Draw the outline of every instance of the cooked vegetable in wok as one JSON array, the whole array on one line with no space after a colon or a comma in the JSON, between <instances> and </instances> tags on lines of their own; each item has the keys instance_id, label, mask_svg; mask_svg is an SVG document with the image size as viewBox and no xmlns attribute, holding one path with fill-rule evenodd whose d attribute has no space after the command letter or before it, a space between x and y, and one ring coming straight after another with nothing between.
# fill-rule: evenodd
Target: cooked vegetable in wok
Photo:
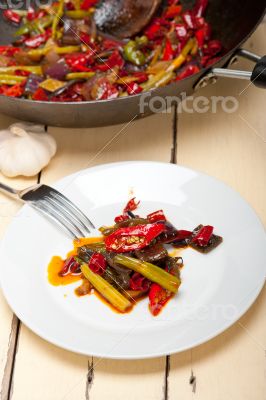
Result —
<instances>
[{"instance_id":1,"label":"cooked vegetable in wok","mask_svg":"<svg viewBox=\"0 0 266 400\"><path fill-rule=\"evenodd\" d=\"M119 97L130 96L186 78L217 61L222 53L222 46L219 40L212 39L210 24L203 18L209 0L196 0L194 7L185 10L178 0L169 0L163 4L158 0L137 3L131 0L122 1L116 0L59 0L50 5L42 6L38 9L29 8L25 10L10 9L3 11L5 19L18 27L12 44L0 47L0 94L8 96L42 101L73 102L113 99ZM109 13L118 11L116 19Z\"/></svg>"},{"instance_id":2,"label":"cooked vegetable in wok","mask_svg":"<svg viewBox=\"0 0 266 400\"><path fill-rule=\"evenodd\" d=\"M171 249L190 247L203 253L207 253L219 245L222 241L221 237L213 233L214 227L199 225L192 231L175 228L167 219L162 209L142 217L138 216L133 213L137 208L139 204L133 197L125 206L121 215L115 217L113 226L99 228L99 230L103 236L96 238L82 238L74 241L74 248L64 261L54 256L48 268L48 279L52 285L63 285L82 280L82 284L75 290L76 295L83 296L95 291L115 309L121 313L129 312L139 299L149 297L149 308L153 316L157 316L166 303L177 294L181 282L180 271L183 266L183 259L179 256L171 256Z\"/></svg>"}]
</instances>

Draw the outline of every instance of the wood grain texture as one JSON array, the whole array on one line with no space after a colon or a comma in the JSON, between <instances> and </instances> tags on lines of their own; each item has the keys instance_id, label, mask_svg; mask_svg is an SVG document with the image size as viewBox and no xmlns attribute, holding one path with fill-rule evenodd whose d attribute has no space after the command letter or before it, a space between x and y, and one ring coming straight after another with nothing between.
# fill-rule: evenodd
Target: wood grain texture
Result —
<instances>
[{"instance_id":1,"label":"wood grain texture","mask_svg":"<svg viewBox=\"0 0 266 400\"><path fill-rule=\"evenodd\" d=\"M107 397L111 400L142 398L148 386L147 399L162 399L164 395L165 367L165 357L153 360L125 362L89 358L73 354L55 347L39 338L22 325L14 375L12 400L50 400L103 399ZM124 125L105 128L89 129L69 129L49 128L49 132L54 136L58 144L58 153L49 166L42 174L41 181L45 183L51 183L66 175L96 164L127 160L153 160L169 162L171 157L172 141L172 114L167 114L153 116L147 119L134 122L128 126ZM133 389L129 391L129 380L130 385Z\"/></svg>"},{"instance_id":2,"label":"wood grain texture","mask_svg":"<svg viewBox=\"0 0 266 400\"><path fill-rule=\"evenodd\" d=\"M227 114L221 111L215 114L184 114L180 115L177 149L177 163L200 170L218 178L236 189L255 209L266 226L266 163L265 108L265 91L257 89L245 81L240 81L220 79L218 83L212 87L208 87L201 91L197 96L235 96L239 103L239 109L234 114ZM185 400L193 398L200 400L240 399L253 400L265 400L266 386L265 352L266 346L266 318L265 314L266 294L265 288L258 299L245 316L224 333L212 340L192 350L171 357L171 367L169 379L169 395L170 400L181 398ZM266 27L264 23L255 33L245 47L259 54L265 54L265 41ZM193 395L188 374L181 374L191 366L196 379L196 393ZM252 68L252 64L243 61L238 67Z\"/></svg>"}]
</instances>

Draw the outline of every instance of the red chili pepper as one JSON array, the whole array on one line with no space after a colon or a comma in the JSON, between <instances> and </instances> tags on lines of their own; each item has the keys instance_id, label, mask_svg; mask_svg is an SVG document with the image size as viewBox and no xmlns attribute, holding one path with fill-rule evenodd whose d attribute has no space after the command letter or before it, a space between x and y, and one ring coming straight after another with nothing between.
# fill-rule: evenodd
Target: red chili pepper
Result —
<instances>
[{"instance_id":1,"label":"red chili pepper","mask_svg":"<svg viewBox=\"0 0 266 400\"><path fill-rule=\"evenodd\" d=\"M21 51L21 49L17 47L9 46L0 46L0 54L8 56L12 56L16 53Z\"/></svg>"},{"instance_id":2,"label":"red chili pepper","mask_svg":"<svg viewBox=\"0 0 266 400\"><path fill-rule=\"evenodd\" d=\"M181 72L179 73L178 74L176 78L177 82L179 80L181 80L199 72L200 70L198 66L193 64L191 64L186 66L185 66Z\"/></svg>"},{"instance_id":3,"label":"red chili pepper","mask_svg":"<svg viewBox=\"0 0 266 400\"><path fill-rule=\"evenodd\" d=\"M210 239L213 233L213 226L203 226L205 227L201 228L199 232L193 237L191 241L199 246L203 247L208 245Z\"/></svg>"},{"instance_id":4,"label":"red chili pepper","mask_svg":"<svg viewBox=\"0 0 266 400\"><path fill-rule=\"evenodd\" d=\"M131 82L126 84L126 89L128 94L131 95L137 94L143 91L143 88L140 86L139 86L137 82Z\"/></svg>"},{"instance_id":5,"label":"red chili pepper","mask_svg":"<svg viewBox=\"0 0 266 400\"><path fill-rule=\"evenodd\" d=\"M99 1L97 0L84 0L81 4L80 8L83 10L87 10L95 5L97 5L95 4Z\"/></svg>"},{"instance_id":6,"label":"red chili pepper","mask_svg":"<svg viewBox=\"0 0 266 400\"><path fill-rule=\"evenodd\" d=\"M179 241L187 239L189 239L192 233L191 231L183 230L178 230L176 235L175 237L175 241Z\"/></svg>"},{"instance_id":7,"label":"red chili pepper","mask_svg":"<svg viewBox=\"0 0 266 400\"><path fill-rule=\"evenodd\" d=\"M207 55L213 56L217 54L221 51L222 47L222 45L220 41L218 40L212 40L208 42L207 47L203 49L204 53L205 54L209 54Z\"/></svg>"},{"instance_id":8,"label":"red chili pepper","mask_svg":"<svg viewBox=\"0 0 266 400\"><path fill-rule=\"evenodd\" d=\"M72 255L71 257L67 258L64 262L62 270L60 271L58 275L60 276L75 275L80 275L81 273L80 269L80 265Z\"/></svg>"},{"instance_id":9,"label":"red chili pepper","mask_svg":"<svg viewBox=\"0 0 266 400\"><path fill-rule=\"evenodd\" d=\"M97 70L98 69L101 71L106 71L115 67L122 68L123 68L125 62L118 50L115 50L111 55L106 62L97 66Z\"/></svg>"},{"instance_id":10,"label":"red chili pepper","mask_svg":"<svg viewBox=\"0 0 266 400\"><path fill-rule=\"evenodd\" d=\"M92 57L91 53L72 53L74 54L69 54L65 56L65 60L68 65L71 69L72 72L88 72L93 70L87 66Z\"/></svg>"},{"instance_id":11,"label":"red chili pepper","mask_svg":"<svg viewBox=\"0 0 266 400\"><path fill-rule=\"evenodd\" d=\"M124 43L120 41L113 39L105 39L102 44L103 49L107 50L119 47L123 47Z\"/></svg>"},{"instance_id":12,"label":"red chili pepper","mask_svg":"<svg viewBox=\"0 0 266 400\"><path fill-rule=\"evenodd\" d=\"M144 72L137 72L132 75L136 78L138 79L134 82L141 83L142 83L148 80L148 74L147 74Z\"/></svg>"},{"instance_id":13,"label":"red chili pepper","mask_svg":"<svg viewBox=\"0 0 266 400\"><path fill-rule=\"evenodd\" d=\"M47 39L47 35L44 33L45 34L40 34L26 39L24 42L24 43L27 47L34 48L38 48L41 44L45 43Z\"/></svg>"},{"instance_id":14,"label":"red chili pepper","mask_svg":"<svg viewBox=\"0 0 266 400\"><path fill-rule=\"evenodd\" d=\"M152 223L159 221L166 221L166 218L164 214L163 210L160 210L156 211L147 215L147 218L151 224Z\"/></svg>"},{"instance_id":15,"label":"red chili pepper","mask_svg":"<svg viewBox=\"0 0 266 400\"><path fill-rule=\"evenodd\" d=\"M123 210L123 213L126 214L128 210L129 211L133 211L136 210L138 206L140 203L140 201L137 202L135 199L137 198L135 197L133 197L133 198L129 200Z\"/></svg>"},{"instance_id":16,"label":"red chili pepper","mask_svg":"<svg viewBox=\"0 0 266 400\"><path fill-rule=\"evenodd\" d=\"M194 14L193 15L192 11L188 10L189 11L184 12L182 16L184 21L186 24L188 28L193 29L193 30L197 28L197 26Z\"/></svg>"},{"instance_id":17,"label":"red chili pepper","mask_svg":"<svg viewBox=\"0 0 266 400\"><path fill-rule=\"evenodd\" d=\"M140 291L138 290L144 291L149 289L150 285L150 281L139 273L137 272L135 272L130 279L129 284L131 290L133 290Z\"/></svg>"},{"instance_id":18,"label":"red chili pepper","mask_svg":"<svg viewBox=\"0 0 266 400\"><path fill-rule=\"evenodd\" d=\"M182 6L180 5L176 5L174 4L169 7L168 8L165 13L164 16L166 18L173 18L179 15L180 15L180 14L182 10Z\"/></svg>"},{"instance_id":19,"label":"red chili pepper","mask_svg":"<svg viewBox=\"0 0 266 400\"><path fill-rule=\"evenodd\" d=\"M107 265L106 261L103 255L99 253L94 253L90 259L88 265L91 270L95 273L99 275L103 275L106 269Z\"/></svg>"},{"instance_id":20,"label":"red chili pepper","mask_svg":"<svg viewBox=\"0 0 266 400\"><path fill-rule=\"evenodd\" d=\"M129 219L129 217L125 215L120 215L116 217L115 217L114 221L116 222L114 223L119 223L125 221Z\"/></svg>"},{"instance_id":21,"label":"red chili pepper","mask_svg":"<svg viewBox=\"0 0 266 400\"><path fill-rule=\"evenodd\" d=\"M149 40L152 40L158 37L162 36L162 34L163 34L161 25L157 22L156 22L151 25L145 30L145 36L147 36Z\"/></svg>"},{"instance_id":22,"label":"red chili pepper","mask_svg":"<svg viewBox=\"0 0 266 400\"><path fill-rule=\"evenodd\" d=\"M163 307L172 296L171 292L170 292L166 290L156 283L152 283L149 293L149 308L152 315L156 316L159 314Z\"/></svg>"},{"instance_id":23,"label":"red chili pepper","mask_svg":"<svg viewBox=\"0 0 266 400\"><path fill-rule=\"evenodd\" d=\"M113 233L105 238L106 250L121 253L141 249L146 246L161 233L166 230L164 224L156 223L154 224L140 225L118 229Z\"/></svg>"},{"instance_id":24,"label":"red chili pepper","mask_svg":"<svg viewBox=\"0 0 266 400\"><path fill-rule=\"evenodd\" d=\"M3 11L3 16L9 21L13 23L18 25L21 21L22 17L14 11L10 9Z\"/></svg>"},{"instance_id":25,"label":"red chili pepper","mask_svg":"<svg viewBox=\"0 0 266 400\"><path fill-rule=\"evenodd\" d=\"M49 99L47 94L44 89L40 88L39 87L33 95L32 98L33 100L42 101L48 101Z\"/></svg>"},{"instance_id":26,"label":"red chili pepper","mask_svg":"<svg viewBox=\"0 0 266 400\"><path fill-rule=\"evenodd\" d=\"M206 9L208 4L208 0L197 0L195 5L193 9L193 12L196 17L201 17L204 13Z\"/></svg>"},{"instance_id":27,"label":"red chili pepper","mask_svg":"<svg viewBox=\"0 0 266 400\"><path fill-rule=\"evenodd\" d=\"M179 40L183 40L187 38L188 34L188 32L186 26L183 24L176 24L175 27L176 35Z\"/></svg>"},{"instance_id":28,"label":"red chili pepper","mask_svg":"<svg viewBox=\"0 0 266 400\"><path fill-rule=\"evenodd\" d=\"M211 29L210 25L206 22L205 22L202 27L195 32L195 34L198 44L199 47L202 47L204 43L210 39L211 33Z\"/></svg>"},{"instance_id":29,"label":"red chili pepper","mask_svg":"<svg viewBox=\"0 0 266 400\"><path fill-rule=\"evenodd\" d=\"M36 13L33 7L31 6L29 6L27 14L27 20L29 21L33 21L36 17Z\"/></svg>"},{"instance_id":30,"label":"red chili pepper","mask_svg":"<svg viewBox=\"0 0 266 400\"><path fill-rule=\"evenodd\" d=\"M100 78L97 82L97 100L103 100L117 98L119 94L119 92L117 88L112 84L104 77L102 78Z\"/></svg>"},{"instance_id":31,"label":"red chili pepper","mask_svg":"<svg viewBox=\"0 0 266 400\"><path fill-rule=\"evenodd\" d=\"M82 32L80 32L79 35L80 38L83 43L89 46L91 45L91 37L88 33Z\"/></svg>"},{"instance_id":32,"label":"red chili pepper","mask_svg":"<svg viewBox=\"0 0 266 400\"><path fill-rule=\"evenodd\" d=\"M167 38L166 38L164 50L162 58L164 61L168 61L173 59L174 55L174 51L171 44L170 40Z\"/></svg>"},{"instance_id":33,"label":"red chili pepper","mask_svg":"<svg viewBox=\"0 0 266 400\"><path fill-rule=\"evenodd\" d=\"M24 88L25 84L23 81L22 83L18 83L13 86L9 87L5 92L4 94L9 97L20 97L22 96L24 92Z\"/></svg>"}]
</instances>

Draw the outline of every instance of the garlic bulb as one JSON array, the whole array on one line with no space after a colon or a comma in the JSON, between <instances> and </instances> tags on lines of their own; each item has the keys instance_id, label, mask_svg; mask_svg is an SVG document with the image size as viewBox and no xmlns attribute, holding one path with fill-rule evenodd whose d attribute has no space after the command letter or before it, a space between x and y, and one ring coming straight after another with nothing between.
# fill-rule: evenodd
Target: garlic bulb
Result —
<instances>
[{"instance_id":1,"label":"garlic bulb","mask_svg":"<svg viewBox=\"0 0 266 400\"><path fill-rule=\"evenodd\" d=\"M40 172L49 162L51 158L55 155L56 149L56 143L53 137L46 132L43 126L26 123L16 123L11 125L8 129L0 131L0 171L5 175L9 177L14 177L20 175L29 176L33 176Z\"/></svg>"}]
</instances>

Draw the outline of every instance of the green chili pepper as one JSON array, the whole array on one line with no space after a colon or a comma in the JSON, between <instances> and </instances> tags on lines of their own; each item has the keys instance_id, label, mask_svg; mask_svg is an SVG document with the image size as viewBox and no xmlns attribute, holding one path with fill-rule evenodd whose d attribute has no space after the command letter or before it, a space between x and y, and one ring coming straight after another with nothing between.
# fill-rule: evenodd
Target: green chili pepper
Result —
<instances>
[{"instance_id":1,"label":"green chili pepper","mask_svg":"<svg viewBox=\"0 0 266 400\"><path fill-rule=\"evenodd\" d=\"M14 36L20 36L25 35L31 32L36 31L39 33L43 33L44 29L48 27L52 24L53 20L53 17L48 15L40 19L39 21L29 22L21 26L14 34Z\"/></svg>"},{"instance_id":2,"label":"green chili pepper","mask_svg":"<svg viewBox=\"0 0 266 400\"><path fill-rule=\"evenodd\" d=\"M59 0L59 3L58 8L53 17L52 28L52 38L55 39L56 39L57 35L57 28L62 16L63 16L64 10L64 0Z\"/></svg>"},{"instance_id":3,"label":"green chili pepper","mask_svg":"<svg viewBox=\"0 0 266 400\"><path fill-rule=\"evenodd\" d=\"M136 38L136 40L130 40L124 47L124 57L129 61L134 64L138 66L144 65L146 61L146 58L144 54L139 48L142 45L146 44L146 39L148 39L144 36L140 38Z\"/></svg>"},{"instance_id":4,"label":"green chili pepper","mask_svg":"<svg viewBox=\"0 0 266 400\"><path fill-rule=\"evenodd\" d=\"M18 83L23 82L27 79L26 77L11 75L4 74L0 74L0 84L13 85L17 84Z\"/></svg>"}]
</instances>

